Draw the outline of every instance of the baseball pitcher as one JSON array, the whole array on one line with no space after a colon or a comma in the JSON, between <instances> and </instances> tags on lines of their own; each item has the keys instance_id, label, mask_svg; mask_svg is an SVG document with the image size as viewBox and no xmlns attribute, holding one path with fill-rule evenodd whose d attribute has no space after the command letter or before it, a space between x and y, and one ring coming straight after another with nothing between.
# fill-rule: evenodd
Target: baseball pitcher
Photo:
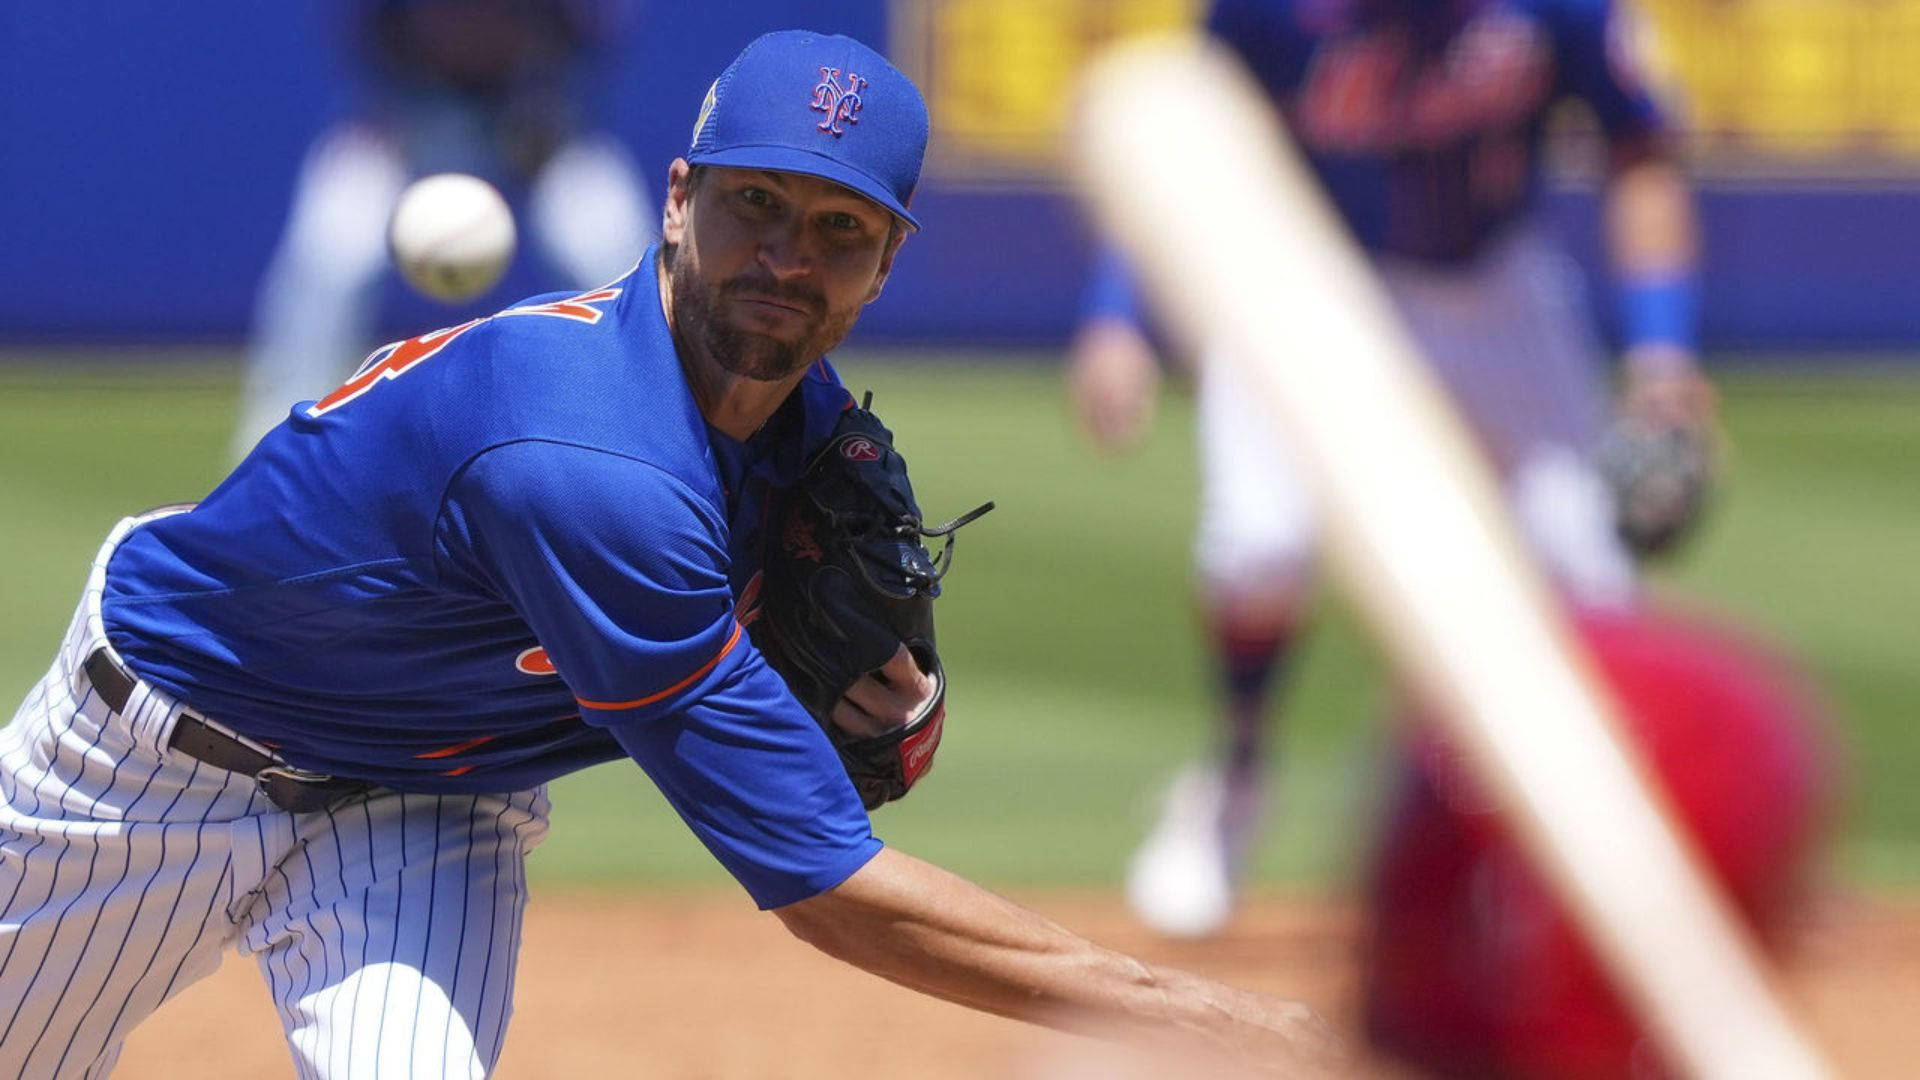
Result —
<instances>
[{"instance_id":1,"label":"baseball pitcher","mask_svg":"<svg viewBox=\"0 0 1920 1080\"><path fill-rule=\"evenodd\" d=\"M484 1075L498 1058L510 1013L528 855L548 829L547 781L592 764L630 758L760 906L823 951L913 988L980 1009L1042 1022L1176 1034L1266 1068L1295 1069L1336 1052L1311 1010L1107 952L946 872L881 845L866 812L926 776L942 731L944 682L928 606L947 564L921 544L958 526L925 525L888 430L844 390L826 357L883 287L906 235L929 125L921 94L882 57L852 39L786 30L752 41L707 91L686 156L671 164L660 241L629 274L591 292L535 297L496 314L381 348L332 394L299 403L203 501L126 518L100 548L60 654L0 737L0 1075L31 1077L104 1076L133 1026L237 949L259 963L300 1077Z\"/></svg>"}]
</instances>

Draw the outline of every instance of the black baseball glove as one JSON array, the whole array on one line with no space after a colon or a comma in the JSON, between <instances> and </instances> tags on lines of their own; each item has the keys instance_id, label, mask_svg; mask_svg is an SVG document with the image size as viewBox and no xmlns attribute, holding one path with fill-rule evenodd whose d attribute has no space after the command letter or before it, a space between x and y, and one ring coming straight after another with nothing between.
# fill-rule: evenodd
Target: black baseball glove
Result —
<instances>
[{"instance_id":1,"label":"black baseball glove","mask_svg":"<svg viewBox=\"0 0 1920 1080\"><path fill-rule=\"evenodd\" d=\"M1645 558L1670 553L1695 527L1714 487L1714 466L1705 434L1689 425L1625 417L1616 420L1604 437L1598 455L1599 468L1613 496L1617 534L1635 556Z\"/></svg>"},{"instance_id":2,"label":"black baseball glove","mask_svg":"<svg viewBox=\"0 0 1920 1080\"><path fill-rule=\"evenodd\" d=\"M904 795L929 768L942 733L946 680L935 645L932 605L951 562L954 531L993 508L991 501L943 526L924 527L902 457L893 449L891 433L869 409L870 393L860 407L845 410L830 437L808 464L771 524L772 543L765 563L761 615L750 625L754 643L831 739L868 810ZM936 687L932 697L907 724L879 736L852 736L832 722L831 710L857 680L883 666L904 643ZM948 537L938 559L920 541L927 536Z\"/></svg>"}]
</instances>

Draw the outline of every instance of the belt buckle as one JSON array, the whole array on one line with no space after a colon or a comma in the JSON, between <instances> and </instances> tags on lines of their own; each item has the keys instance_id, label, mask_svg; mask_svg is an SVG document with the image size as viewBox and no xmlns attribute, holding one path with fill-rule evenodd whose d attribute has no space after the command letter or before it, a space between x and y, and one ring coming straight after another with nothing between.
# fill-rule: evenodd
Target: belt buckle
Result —
<instances>
[{"instance_id":1,"label":"belt buckle","mask_svg":"<svg viewBox=\"0 0 1920 1080\"><path fill-rule=\"evenodd\" d=\"M258 789L283 810L298 813L309 813L324 810L343 793L336 790L330 791L325 787L335 781L333 776L275 764L260 769L254 777Z\"/></svg>"}]
</instances>

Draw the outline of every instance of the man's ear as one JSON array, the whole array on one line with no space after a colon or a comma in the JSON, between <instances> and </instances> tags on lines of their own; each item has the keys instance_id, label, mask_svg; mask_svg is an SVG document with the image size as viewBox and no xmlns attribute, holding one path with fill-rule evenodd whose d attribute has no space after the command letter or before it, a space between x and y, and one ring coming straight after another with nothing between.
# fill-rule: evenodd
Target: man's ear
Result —
<instances>
[{"instance_id":1,"label":"man's ear","mask_svg":"<svg viewBox=\"0 0 1920 1080\"><path fill-rule=\"evenodd\" d=\"M864 302L869 304L878 298L889 276L896 255L907 236L908 231L904 228L899 228L890 235L874 282Z\"/></svg>"},{"instance_id":2,"label":"man's ear","mask_svg":"<svg viewBox=\"0 0 1920 1080\"><path fill-rule=\"evenodd\" d=\"M684 158L675 158L669 168L668 189L663 211L661 238L665 245L678 246L683 240L686 232L692 195L692 168Z\"/></svg>"}]
</instances>

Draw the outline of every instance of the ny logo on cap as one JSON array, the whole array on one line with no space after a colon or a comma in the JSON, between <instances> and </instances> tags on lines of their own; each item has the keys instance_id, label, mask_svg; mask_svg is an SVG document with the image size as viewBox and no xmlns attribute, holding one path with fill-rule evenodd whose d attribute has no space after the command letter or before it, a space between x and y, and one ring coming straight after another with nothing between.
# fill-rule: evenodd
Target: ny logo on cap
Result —
<instances>
[{"instance_id":1,"label":"ny logo on cap","mask_svg":"<svg viewBox=\"0 0 1920 1080\"><path fill-rule=\"evenodd\" d=\"M822 80L814 87L810 110L826 112L827 117L817 125L818 130L840 137L844 134L841 123L858 123L857 115L863 103L859 93L868 83L855 73L847 72L847 85L843 88L838 82L839 68L821 67Z\"/></svg>"}]
</instances>

